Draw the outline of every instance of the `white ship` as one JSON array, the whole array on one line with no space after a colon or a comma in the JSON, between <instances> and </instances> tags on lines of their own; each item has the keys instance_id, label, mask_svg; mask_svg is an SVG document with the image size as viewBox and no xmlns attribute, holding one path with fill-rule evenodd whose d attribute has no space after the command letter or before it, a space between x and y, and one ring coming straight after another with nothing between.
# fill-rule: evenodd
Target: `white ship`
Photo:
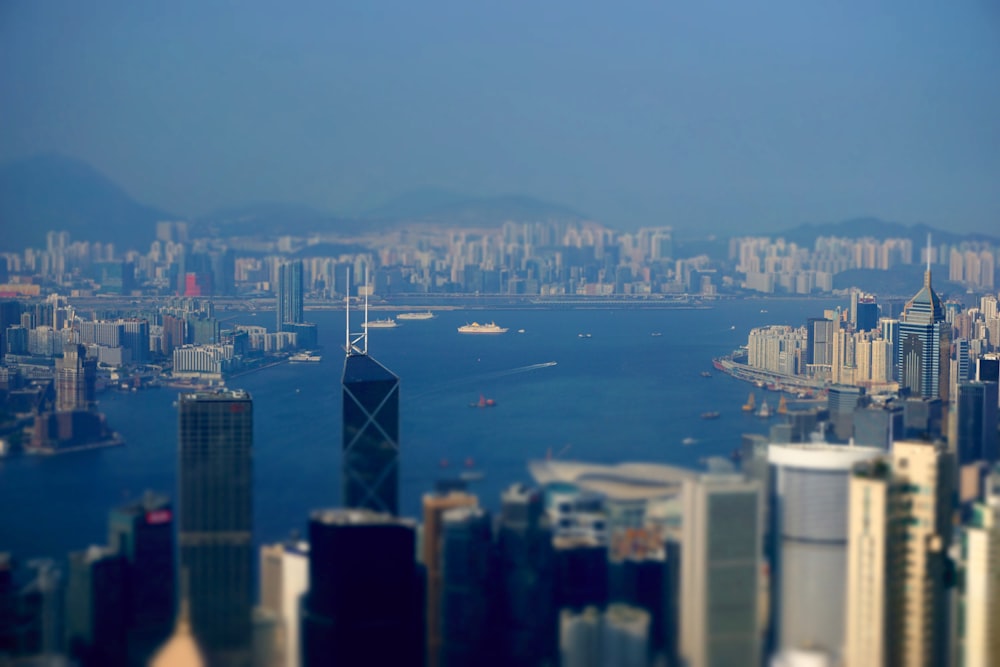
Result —
<instances>
[{"instance_id":1,"label":"white ship","mask_svg":"<svg viewBox=\"0 0 1000 667\"><path fill-rule=\"evenodd\" d=\"M305 351L294 354L289 357L289 361L293 363L317 363L321 361L322 357L311 352L307 351Z\"/></svg>"},{"instance_id":2,"label":"white ship","mask_svg":"<svg viewBox=\"0 0 1000 667\"><path fill-rule=\"evenodd\" d=\"M457 328L459 333L478 334L501 334L507 332L508 328L502 328L494 322L490 322L489 324L479 324L477 321Z\"/></svg>"},{"instance_id":3,"label":"white ship","mask_svg":"<svg viewBox=\"0 0 1000 667\"><path fill-rule=\"evenodd\" d=\"M396 319L401 320L426 320L434 318L434 314L428 310L424 312L407 312L398 314Z\"/></svg>"},{"instance_id":4,"label":"white ship","mask_svg":"<svg viewBox=\"0 0 1000 667\"><path fill-rule=\"evenodd\" d=\"M398 323L392 318L386 318L384 319L378 319L369 321L362 324L366 328L394 328L398 326Z\"/></svg>"}]
</instances>

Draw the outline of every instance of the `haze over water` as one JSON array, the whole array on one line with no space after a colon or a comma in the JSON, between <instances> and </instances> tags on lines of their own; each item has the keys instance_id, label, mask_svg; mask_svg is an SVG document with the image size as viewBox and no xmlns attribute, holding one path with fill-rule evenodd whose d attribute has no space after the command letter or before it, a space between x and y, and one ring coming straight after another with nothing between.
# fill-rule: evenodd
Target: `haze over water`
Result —
<instances>
[{"instance_id":1,"label":"haze over water","mask_svg":"<svg viewBox=\"0 0 1000 667\"><path fill-rule=\"evenodd\" d=\"M497 507L500 490L517 481L530 481L525 462L554 453L564 458L603 462L646 461L696 466L704 456L728 456L745 432L765 432L770 422L739 411L753 387L713 371L712 379L701 378L713 359L745 343L749 328L766 324L798 324L840 302L806 300L732 301L704 310L561 310L446 311L432 320L404 322L396 329L371 331L369 354L401 378L401 513L418 516L421 496L441 477L457 477L469 457L486 476L470 486L486 507ZM124 447L49 457L23 457L0 461L0 505L11 509L0 515L0 547L23 559L43 555L62 559L68 551L105 541L107 511L148 488L175 496L177 390L162 388L129 393L108 392L99 396L99 408L128 442ZM344 328L342 311L311 311L307 316L319 324L323 358L320 364L284 364L232 379L228 385L248 390L254 399L255 542L281 540L293 529L304 530L309 509L340 504L341 397ZM455 329L468 322L493 320L510 331L500 336L459 335ZM228 323L268 324L274 313L262 312L259 316L241 313ZM481 395L497 400L496 408L470 407ZM719 420L702 420L702 411L721 411Z\"/></svg>"}]
</instances>

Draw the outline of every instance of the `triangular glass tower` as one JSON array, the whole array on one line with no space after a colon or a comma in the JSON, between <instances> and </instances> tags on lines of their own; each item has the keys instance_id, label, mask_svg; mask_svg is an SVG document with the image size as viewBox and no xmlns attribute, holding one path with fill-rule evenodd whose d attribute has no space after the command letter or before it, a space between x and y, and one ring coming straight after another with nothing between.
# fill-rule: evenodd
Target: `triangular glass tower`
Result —
<instances>
[{"instance_id":1,"label":"triangular glass tower","mask_svg":"<svg viewBox=\"0 0 1000 667\"><path fill-rule=\"evenodd\" d=\"M346 355L342 381L343 408L342 503L345 508L366 508L398 515L399 424L399 378L367 354L367 321L360 337L352 340L348 315ZM367 299L364 316L367 320Z\"/></svg>"}]
</instances>

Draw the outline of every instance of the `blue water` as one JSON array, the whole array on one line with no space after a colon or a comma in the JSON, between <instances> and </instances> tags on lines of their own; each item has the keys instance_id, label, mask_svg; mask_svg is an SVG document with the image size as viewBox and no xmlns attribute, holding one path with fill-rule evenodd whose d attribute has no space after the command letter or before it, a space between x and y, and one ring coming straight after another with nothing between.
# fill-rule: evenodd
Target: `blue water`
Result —
<instances>
[{"instance_id":1,"label":"blue water","mask_svg":"<svg viewBox=\"0 0 1000 667\"><path fill-rule=\"evenodd\" d=\"M500 490L515 481L529 481L525 461L557 453L563 458L608 462L649 461L696 466L703 457L730 454L744 432L765 432L768 423L739 411L752 387L716 372L709 380L699 374L711 369L711 359L745 344L748 328L771 323L799 325L831 303L815 300L733 302L705 310L545 310L447 311L428 321L406 321L395 329L371 330L369 353L401 378L401 512L417 517L422 496L439 476L456 476L469 457L486 476L471 486L488 508L498 506ZM151 389L132 393L109 392L100 396L100 409L128 443L123 447L46 458L22 457L0 461L0 551L12 551L18 559L39 556L63 557L68 551L105 541L108 509L151 488L174 496L176 443L175 390ZM294 529L304 530L309 510L339 503L343 313L316 310L308 316L319 324L324 359L318 364L283 364L236 378L228 384L250 391L254 399L255 537L259 543L281 539ZM499 336L459 335L455 328L468 322L494 320L511 331ZM498 404L486 410L470 407L482 394ZM721 411L719 420L702 420L702 411ZM243 312L236 320L254 324L259 319Z\"/></svg>"}]
</instances>

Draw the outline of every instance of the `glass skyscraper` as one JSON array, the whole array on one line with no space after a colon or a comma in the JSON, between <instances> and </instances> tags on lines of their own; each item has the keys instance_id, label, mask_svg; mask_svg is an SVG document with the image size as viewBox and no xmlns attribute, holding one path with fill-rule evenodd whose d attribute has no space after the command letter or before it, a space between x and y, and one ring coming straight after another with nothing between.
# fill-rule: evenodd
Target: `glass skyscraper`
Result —
<instances>
[{"instance_id":1,"label":"glass skyscraper","mask_svg":"<svg viewBox=\"0 0 1000 667\"><path fill-rule=\"evenodd\" d=\"M900 388L909 390L910 395L927 398L940 397L946 403L949 389L950 349L950 326L945 320L945 313L941 300L931 287L931 273L929 269L925 273L923 286L905 306L899 326L899 337L896 349L896 362Z\"/></svg>"},{"instance_id":2,"label":"glass skyscraper","mask_svg":"<svg viewBox=\"0 0 1000 667\"><path fill-rule=\"evenodd\" d=\"M342 382L343 396L343 428L342 483L343 505L348 508L365 508L394 515L398 514L399 407L399 378L371 357L352 349L345 360Z\"/></svg>"},{"instance_id":3,"label":"glass skyscraper","mask_svg":"<svg viewBox=\"0 0 1000 667\"><path fill-rule=\"evenodd\" d=\"M213 665L249 667L252 635L251 611L252 569L252 448L253 408L250 394L240 390L181 394L179 402L179 537L182 591L189 601L192 631Z\"/></svg>"},{"instance_id":4,"label":"glass skyscraper","mask_svg":"<svg viewBox=\"0 0 1000 667\"><path fill-rule=\"evenodd\" d=\"M303 291L303 265L300 259L280 265L278 273L277 295L276 306L276 331L282 331L285 323L300 323L304 321Z\"/></svg>"}]
</instances>

